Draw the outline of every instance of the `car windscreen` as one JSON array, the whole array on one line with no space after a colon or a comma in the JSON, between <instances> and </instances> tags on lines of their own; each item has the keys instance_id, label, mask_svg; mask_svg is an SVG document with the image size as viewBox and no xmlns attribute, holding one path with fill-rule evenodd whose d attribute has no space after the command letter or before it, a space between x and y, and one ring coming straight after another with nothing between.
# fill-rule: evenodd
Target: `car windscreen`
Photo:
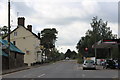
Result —
<instances>
[{"instance_id":1,"label":"car windscreen","mask_svg":"<svg viewBox=\"0 0 120 80\"><path fill-rule=\"evenodd\" d=\"M92 60L86 60L85 64L86 63L94 63L94 61Z\"/></svg>"}]
</instances>

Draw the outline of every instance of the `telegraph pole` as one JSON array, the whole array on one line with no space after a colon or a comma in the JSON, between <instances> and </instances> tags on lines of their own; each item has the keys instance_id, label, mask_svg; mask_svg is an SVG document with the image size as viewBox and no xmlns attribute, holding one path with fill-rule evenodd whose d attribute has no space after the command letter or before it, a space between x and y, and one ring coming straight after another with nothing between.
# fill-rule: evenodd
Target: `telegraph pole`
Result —
<instances>
[{"instance_id":1,"label":"telegraph pole","mask_svg":"<svg viewBox=\"0 0 120 80\"><path fill-rule=\"evenodd\" d=\"M10 0L8 0L8 67L10 70Z\"/></svg>"}]
</instances>

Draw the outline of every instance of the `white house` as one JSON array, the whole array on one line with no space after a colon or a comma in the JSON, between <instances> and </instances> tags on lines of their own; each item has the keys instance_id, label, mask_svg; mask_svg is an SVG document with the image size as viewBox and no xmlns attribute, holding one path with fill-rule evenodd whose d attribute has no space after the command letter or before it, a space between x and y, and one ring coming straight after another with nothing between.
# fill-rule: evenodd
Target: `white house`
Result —
<instances>
[{"instance_id":1,"label":"white house","mask_svg":"<svg viewBox=\"0 0 120 80\"><path fill-rule=\"evenodd\" d=\"M39 62L41 62L42 59L40 45L40 34L39 32L37 36L36 34L32 32L32 25L28 25L27 28L23 25L26 25L24 24L25 22L25 18L23 17L19 17L18 20L18 24L17 28L13 30L10 34L10 41L13 42L14 46L15 45L21 50L25 53L26 53L24 56L24 63L27 63L29 67L30 65L31 67L31 64ZM7 36L3 39L7 40Z\"/></svg>"}]
</instances>

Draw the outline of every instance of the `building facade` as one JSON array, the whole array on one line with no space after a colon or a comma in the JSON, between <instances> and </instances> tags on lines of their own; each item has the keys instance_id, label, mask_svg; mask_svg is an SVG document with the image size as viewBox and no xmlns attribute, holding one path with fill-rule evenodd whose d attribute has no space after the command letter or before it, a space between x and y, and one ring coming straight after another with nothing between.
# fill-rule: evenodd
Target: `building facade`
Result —
<instances>
[{"instance_id":1,"label":"building facade","mask_svg":"<svg viewBox=\"0 0 120 80\"><path fill-rule=\"evenodd\" d=\"M39 35L34 34L32 31L32 25L28 25L27 28L23 25L25 25L25 18L23 17L19 17L18 20L18 24L17 28L13 30L10 34L10 39L12 43L13 41L14 46L15 45L21 50L25 53L26 53L24 56L24 63L28 64L28 66L32 66L30 65L38 62L40 63L42 58L41 56L40 43L40 33L37 34ZM7 40L7 36L3 39Z\"/></svg>"},{"instance_id":2,"label":"building facade","mask_svg":"<svg viewBox=\"0 0 120 80\"><path fill-rule=\"evenodd\" d=\"M10 44L10 54L8 54L9 52L8 45L8 41L6 40L0 40L0 47L2 47L0 50L0 54L2 57L2 70L4 70L16 68L24 66L24 54L26 53L24 53L14 45L11 43Z\"/></svg>"}]
</instances>

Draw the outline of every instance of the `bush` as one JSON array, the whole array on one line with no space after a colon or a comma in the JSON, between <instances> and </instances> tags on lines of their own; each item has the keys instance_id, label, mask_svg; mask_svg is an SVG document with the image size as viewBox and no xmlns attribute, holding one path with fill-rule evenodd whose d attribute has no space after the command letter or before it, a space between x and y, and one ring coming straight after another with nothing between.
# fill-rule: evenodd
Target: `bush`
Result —
<instances>
[{"instance_id":1,"label":"bush","mask_svg":"<svg viewBox=\"0 0 120 80\"><path fill-rule=\"evenodd\" d=\"M77 63L82 64L83 63L83 59L79 58L77 59Z\"/></svg>"}]
</instances>

